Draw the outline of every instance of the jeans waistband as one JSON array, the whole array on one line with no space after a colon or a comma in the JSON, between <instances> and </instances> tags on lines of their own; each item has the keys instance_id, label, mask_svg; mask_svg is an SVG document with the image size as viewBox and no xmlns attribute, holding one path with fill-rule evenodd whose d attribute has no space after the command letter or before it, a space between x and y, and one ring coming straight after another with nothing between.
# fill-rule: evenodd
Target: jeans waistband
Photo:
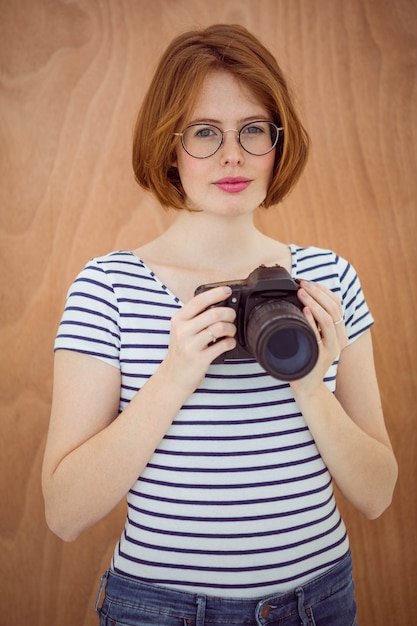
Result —
<instances>
[{"instance_id":1,"label":"jeans waistband","mask_svg":"<svg viewBox=\"0 0 417 626\"><path fill-rule=\"evenodd\" d=\"M238 611L244 623L245 614L249 624L254 616L265 619L273 608L275 613L281 609L286 612L299 610L300 603L306 606L322 600L334 594L345 585L347 580L351 577L352 567L350 550L345 557L329 570L301 586L296 587L292 592L254 599L218 597L195 593L191 593L146 583L108 570L103 577L96 603L96 610L99 611L100 597L105 585L107 599L119 602L127 602L129 606L140 605L146 596L146 603L153 606L157 610L181 606L182 613L193 615L196 611L196 607L203 605L206 618L209 622L210 615L217 616L220 611L224 619L228 615L235 617Z\"/></svg>"}]
</instances>

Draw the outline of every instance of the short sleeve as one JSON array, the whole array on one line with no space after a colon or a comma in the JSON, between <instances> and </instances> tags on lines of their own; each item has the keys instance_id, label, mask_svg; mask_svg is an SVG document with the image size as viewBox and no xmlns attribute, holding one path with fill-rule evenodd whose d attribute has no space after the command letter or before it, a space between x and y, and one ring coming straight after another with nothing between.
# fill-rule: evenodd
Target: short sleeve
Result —
<instances>
[{"instance_id":1,"label":"short sleeve","mask_svg":"<svg viewBox=\"0 0 417 626\"><path fill-rule=\"evenodd\" d=\"M55 342L54 350L66 349L90 355L106 362L116 367L120 367L119 363L120 345L119 318L119 308L115 292L106 272L96 261L92 259L79 274L68 291L65 308L58 330Z\"/></svg>"},{"instance_id":2,"label":"short sleeve","mask_svg":"<svg viewBox=\"0 0 417 626\"><path fill-rule=\"evenodd\" d=\"M366 301L357 272L353 266L348 261L331 250L314 247L302 247L290 244L292 255L292 266L293 274L299 279L304 279L316 282L324 285L341 299L346 332L350 342L352 342L373 325L374 321Z\"/></svg>"},{"instance_id":3,"label":"short sleeve","mask_svg":"<svg viewBox=\"0 0 417 626\"><path fill-rule=\"evenodd\" d=\"M353 266L347 261L339 256L336 262L339 270L340 282L340 294L343 306L346 332L351 343L374 324L374 320L366 302L359 278Z\"/></svg>"}]
</instances>

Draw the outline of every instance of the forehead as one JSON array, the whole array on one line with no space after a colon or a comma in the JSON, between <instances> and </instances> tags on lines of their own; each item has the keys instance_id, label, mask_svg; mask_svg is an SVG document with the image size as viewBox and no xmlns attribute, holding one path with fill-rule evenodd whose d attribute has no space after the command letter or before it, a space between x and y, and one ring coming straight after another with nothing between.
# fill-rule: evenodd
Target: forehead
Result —
<instances>
[{"instance_id":1,"label":"forehead","mask_svg":"<svg viewBox=\"0 0 417 626\"><path fill-rule=\"evenodd\" d=\"M229 119L240 120L268 115L267 109L255 95L248 85L241 81L229 72L220 70L209 72L203 81L201 88L198 94L190 117L192 121L197 120L225 121Z\"/></svg>"}]
</instances>

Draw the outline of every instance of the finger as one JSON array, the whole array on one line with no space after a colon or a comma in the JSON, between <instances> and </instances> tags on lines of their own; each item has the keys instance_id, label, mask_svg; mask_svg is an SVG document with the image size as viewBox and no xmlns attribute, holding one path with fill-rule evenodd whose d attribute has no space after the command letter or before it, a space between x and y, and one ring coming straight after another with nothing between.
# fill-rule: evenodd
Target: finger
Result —
<instances>
[{"instance_id":1,"label":"finger","mask_svg":"<svg viewBox=\"0 0 417 626\"><path fill-rule=\"evenodd\" d=\"M196 365L199 361L198 355L203 356L207 367L212 361L225 352L233 349L236 345L236 341L234 337L237 328L232 324L221 326L221 335L216 335L217 330L213 327L203 329L197 334L189 336L188 340L180 343L183 347L182 354L188 364L196 358Z\"/></svg>"},{"instance_id":2,"label":"finger","mask_svg":"<svg viewBox=\"0 0 417 626\"><path fill-rule=\"evenodd\" d=\"M303 312L313 331L316 337L318 345L322 342L322 338L319 326L318 326L310 308L306 306L303 310Z\"/></svg>"},{"instance_id":3,"label":"finger","mask_svg":"<svg viewBox=\"0 0 417 626\"><path fill-rule=\"evenodd\" d=\"M204 329L199 335L202 341L202 347L208 354L211 361L213 360L225 352L233 349L236 345L236 341L234 337L236 332L236 327L230 323L228 326L224 326L221 331L221 335L218 337L214 334L216 331L213 332L212 327Z\"/></svg>"},{"instance_id":4,"label":"finger","mask_svg":"<svg viewBox=\"0 0 417 626\"><path fill-rule=\"evenodd\" d=\"M302 281L301 285L304 290L330 315L333 322L340 324L343 317L342 305L338 296L322 285L308 281Z\"/></svg>"},{"instance_id":5,"label":"finger","mask_svg":"<svg viewBox=\"0 0 417 626\"><path fill-rule=\"evenodd\" d=\"M226 286L219 286L201 293L195 296L184 305L181 310L181 316L185 319L192 319L207 309L217 304L218 305L223 302L226 304L227 298L231 295L232 291L230 287Z\"/></svg>"},{"instance_id":6,"label":"finger","mask_svg":"<svg viewBox=\"0 0 417 626\"><path fill-rule=\"evenodd\" d=\"M341 325L339 324L344 324L344 317L343 315L336 321L334 321L334 325L337 326Z\"/></svg>"},{"instance_id":7,"label":"finger","mask_svg":"<svg viewBox=\"0 0 417 626\"><path fill-rule=\"evenodd\" d=\"M223 319L222 321L213 323L203 327L201 332L205 333L206 338L209 337L211 342L215 342L219 340L224 337L230 336L234 336L236 333L236 327L232 320L228 321Z\"/></svg>"},{"instance_id":8,"label":"finger","mask_svg":"<svg viewBox=\"0 0 417 626\"><path fill-rule=\"evenodd\" d=\"M196 296L185 305L173 318L173 324L177 332L189 334L187 336L195 336L204 331L205 331L205 339L209 334L205 329L210 328L213 335L217 339L224 336L231 336L235 333L235 329L233 325L229 327L224 325L228 323L232 324L236 317L236 313L235 309L222 305L227 303L227 297L232 293L229 287L220 286L202 293ZM204 346L207 343L200 337L199 344Z\"/></svg>"},{"instance_id":9,"label":"finger","mask_svg":"<svg viewBox=\"0 0 417 626\"><path fill-rule=\"evenodd\" d=\"M190 309L185 313L181 310L174 315L171 321L171 345L177 346L181 350L186 349L191 351L191 354L205 349L216 340L217 343L222 337L233 337L237 331L234 322L236 315L235 310L229 307L217 306L213 306L190 318ZM194 310L200 310L199 304ZM209 301L213 301L212 297Z\"/></svg>"},{"instance_id":10,"label":"finger","mask_svg":"<svg viewBox=\"0 0 417 626\"><path fill-rule=\"evenodd\" d=\"M209 327L206 328L206 329L209 335L209 341L208 345L212 344L210 343L215 343L219 337L215 336L211 328Z\"/></svg>"},{"instance_id":11,"label":"finger","mask_svg":"<svg viewBox=\"0 0 417 626\"><path fill-rule=\"evenodd\" d=\"M321 334L323 336L324 331L329 329L333 327L333 319L328 311L324 307L321 303L306 291L304 287L298 291L298 296L300 300L311 313L315 321L315 324L319 326Z\"/></svg>"},{"instance_id":12,"label":"finger","mask_svg":"<svg viewBox=\"0 0 417 626\"><path fill-rule=\"evenodd\" d=\"M192 320L189 320L196 332L210 327L218 338L222 336L222 325L235 322L236 315L236 311L229 307L216 307L210 308L204 311Z\"/></svg>"},{"instance_id":13,"label":"finger","mask_svg":"<svg viewBox=\"0 0 417 626\"><path fill-rule=\"evenodd\" d=\"M339 349L343 349L347 345L348 340L341 310L342 306L337 296L330 296L331 292L319 288L311 289L309 294L303 286L299 291L299 297L301 301L311 312L316 324L320 329L321 339L328 344L336 341Z\"/></svg>"}]
</instances>

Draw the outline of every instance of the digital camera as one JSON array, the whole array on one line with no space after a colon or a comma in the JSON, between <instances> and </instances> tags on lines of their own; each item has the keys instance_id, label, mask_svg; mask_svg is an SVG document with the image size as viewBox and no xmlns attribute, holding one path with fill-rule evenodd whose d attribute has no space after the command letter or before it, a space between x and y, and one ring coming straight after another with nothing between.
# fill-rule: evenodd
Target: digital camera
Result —
<instances>
[{"instance_id":1,"label":"digital camera","mask_svg":"<svg viewBox=\"0 0 417 626\"><path fill-rule=\"evenodd\" d=\"M230 286L232 293L227 299L214 305L230 307L236 311L236 337L237 344L235 348L222 354L213 362L217 363L255 358L265 371L274 377L286 381L300 379L312 370L318 360L318 346L315 334L302 312L303 306L296 295L300 285L284 268L278 265L271 267L261 265L252 271L246 279L200 285L195 291L195 295L218 286Z\"/></svg>"}]
</instances>

